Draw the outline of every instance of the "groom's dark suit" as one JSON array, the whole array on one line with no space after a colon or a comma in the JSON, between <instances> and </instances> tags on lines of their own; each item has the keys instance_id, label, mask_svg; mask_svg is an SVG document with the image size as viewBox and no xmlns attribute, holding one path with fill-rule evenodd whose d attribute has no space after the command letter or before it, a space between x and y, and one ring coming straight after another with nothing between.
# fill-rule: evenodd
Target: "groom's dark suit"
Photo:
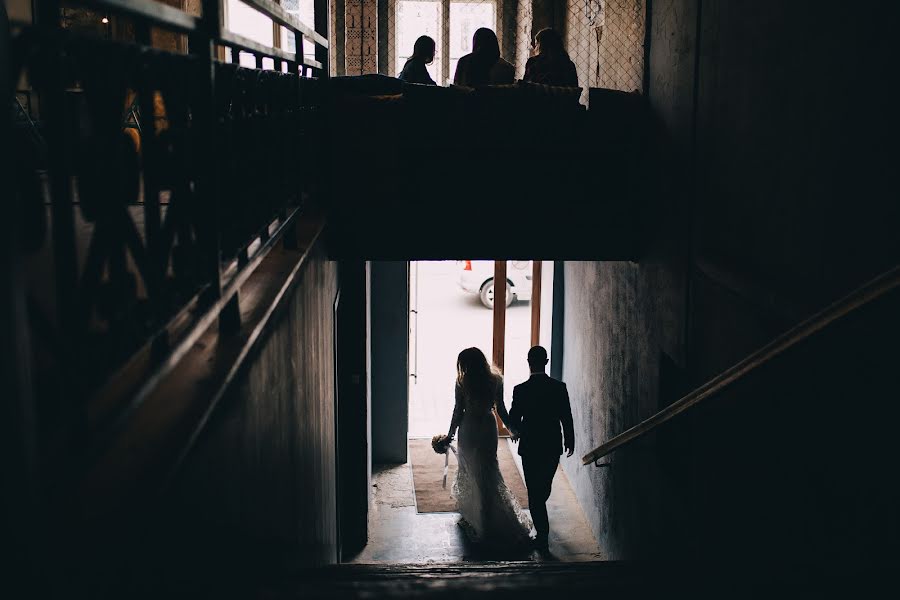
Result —
<instances>
[{"instance_id":1,"label":"groom's dark suit","mask_svg":"<svg viewBox=\"0 0 900 600\"><path fill-rule=\"evenodd\" d=\"M566 384L541 373L535 373L525 382L514 387L512 406L509 414L512 427L520 435L518 452L522 456L523 468L528 495L530 509L537 533L538 544L546 544L549 530L546 502L550 495L552 481L565 443L566 448L574 448L573 424ZM562 425L563 438L559 432Z\"/></svg>"}]
</instances>

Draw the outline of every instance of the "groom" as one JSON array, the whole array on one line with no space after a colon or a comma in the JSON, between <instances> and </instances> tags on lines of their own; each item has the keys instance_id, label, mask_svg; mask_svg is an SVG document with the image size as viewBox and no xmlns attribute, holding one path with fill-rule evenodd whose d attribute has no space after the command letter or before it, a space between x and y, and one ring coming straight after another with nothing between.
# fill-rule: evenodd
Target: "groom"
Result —
<instances>
[{"instance_id":1,"label":"groom","mask_svg":"<svg viewBox=\"0 0 900 600\"><path fill-rule=\"evenodd\" d=\"M530 509L536 530L536 547L545 552L548 548L549 525L546 502L550 495L552 482L564 446L568 456L572 456L574 449L574 438L573 423L566 384L548 376L545 371L548 360L546 350L540 346L533 346L527 356L531 374L528 380L514 388L512 405L509 415L513 430L518 432L519 446L518 452L521 456ZM564 434L561 438L560 425Z\"/></svg>"}]
</instances>

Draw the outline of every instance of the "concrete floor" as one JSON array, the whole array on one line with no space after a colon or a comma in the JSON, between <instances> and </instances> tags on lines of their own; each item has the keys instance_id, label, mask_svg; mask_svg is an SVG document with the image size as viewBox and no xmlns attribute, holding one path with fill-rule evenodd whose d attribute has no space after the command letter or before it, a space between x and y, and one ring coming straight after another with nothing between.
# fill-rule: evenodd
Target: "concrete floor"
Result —
<instances>
[{"instance_id":1,"label":"concrete floor","mask_svg":"<svg viewBox=\"0 0 900 600\"><path fill-rule=\"evenodd\" d=\"M355 563L409 563L416 564L490 560L547 560L572 561L605 560L605 555L600 550L563 471L558 468L548 506L550 525L550 554L542 556L534 551L514 556L485 555L469 544L457 523L460 518L458 513L441 513L419 514L416 510L411 467L409 463L401 465L376 465L373 471L373 499L369 515L369 542L362 552L346 562ZM518 459L513 446L513 454Z\"/></svg>"}]
</instances>

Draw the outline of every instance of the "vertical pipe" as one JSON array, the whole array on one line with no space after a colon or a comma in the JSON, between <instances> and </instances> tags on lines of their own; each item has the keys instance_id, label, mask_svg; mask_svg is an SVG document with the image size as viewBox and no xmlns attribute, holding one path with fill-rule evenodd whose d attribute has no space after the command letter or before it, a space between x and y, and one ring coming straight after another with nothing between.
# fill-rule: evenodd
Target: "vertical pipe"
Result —
<instances>
[{"instance_id":1,"label":"vertical pipe","mask_svg":"<svg viewBox=\"0 0 900 600\"><path fill-rule=\"evenodd\" d=\"M652 26L652 0L645 0L644 5L645 30L643 44L643 56L642 93L647 100L649 100L650 77L649 64L651 48Z\"/></svg>"},{"instance_id":2,"label":"vertical pipe","mask_svg":"<svg viewBox=\"0 0 900 600\"><path fill-rule=\"evenodd\" d=\"M317 33L327 40L329 45L333 43L330 29L331 21L331 16L328 10L329 0L315 0L313 7L313 25ZM315 43L316 53L316 60L323 64L319 77L328 77L331 73L331 66L328 61L329 57L329 53L328 48ZM298 51L302 54L303 48L298 46Z\"/></svg>"},{"instance_id":3,"label":"vertical pipe","mask_svg":"<svg viewBox=\"0 0 900 600\"><path fill-rule=\"evenodd\" d=\"M503 374L504 370L505 346L506 300L507 260L495 261L494 276L493 328L493 335L492 362ZM495 417L500 435L505 436L509 435L508 431L500 420L499 416L495 413Z\"/></svg>"},{"instance_id":4,"label":"vertical pipe","mask_svg":"<svg viewBox=\"0 0 900 600\"><path fill-rule=\"evenodd\" d=\"M562 374L564 354L564 316L565 282L564 277L565 261L555 261L553 270L552 307L552 323L550 355L551 353L550 375L557 379L562 379Z\"/></svg>"},{"instance_id":5,"label":"vertical pipe","mask_svg":"<svg viewBox=\"0 0 900 600\"><path fill-rule=\"evenodd\" d=\"M78 279L77 253L74 226L74 212L68 166L66 162L67 142L67 122L65 112L65 94L63 86L60 61L61 49L55 46L59 43L59 1L47 0L37 5L38 25L48 35L46 43L52 46L43 51L41 69L43 76L35 82L39 86L41 103L41 118L45 125L48 151L48 166L51 190L52 244L55 269L56 307L60 328L69 343L74 342L79 328L76 320L79 313L77 307L79 299L77 291Z\"/></svg>"},{"instance_id":6,"label":"vertical pipe","mask_svg":"<svg viewBox=\"0 0 900 600\"><path fill-rule=\"evenodd\" d=\"M345 0L333 0L335 8L335 27L332 35L328 37L329 42L334 48L335 76L346 76L346 57L345 53L346 29L346 7ZM328 5L328 0L316 0L323 4ZM330 69L325 72L330 76Z\"/></svg>"},{"instance_id":7,"label":"vertical pipe","mask_svg":"<svg viewBox=\"0 0 900 600\"><path fill-rule=\"evenodd\" d=\"M221 231L216 160L219 153L216 142L215 115L215 41L221 34L224 24L224 3L219 0L203 0L200 28L195 34L190 46L199 59L201 67L196 105L193 109L199 158L196 191L200 205L207 220L199 243L202 254L203 275L210 283L204 300L209 303L214 302L221 294L220 241Z\"/></svg>"},{"instance_id":8,"label":"vertical pipe","mask_svg":"<svg viewBox=\"0 0 900 600\"><path fill-rule=\"evenodd\" d=\"M438 87L444 85L444 81L448 80L452 82L453 74L449 72L449 68L450 60L449 56L450 52L450 0L442 0L441 35L440 44L441 42L441 73L438 73L439 80L437 82Z\"/></svg>"},{"instance_id":9,"label":"vertical pipe","mask_svg":"<svg viewBox=\"0 0 900 600\"><path fill-rule=\"evenodd\" d=\"M697 0L696 7L694 50L694 57L692 91L691 139L690 160L691 177L686 208L687 246L685 253L685 279L684 302L684 362L689 378L693 380L694 371L692 328L693 324L692 305L694 293L693 288L694 275L695 229L695 207L700 188L698 125L699 109L703 4L701 0Z\"/></svg>"},{"instance_id":10,"label":"vertical pipe","mask_svg":"<svg viewBox=\"0 0 900 600\"><path fill-rule=\"evenodd\" d=\"M533 260L532 279L531 312L531 346L535 346L540 345L541 297L542 289L542 260Z\"/></svg>"},{"instance_id":11,"label":"vertical pipe","mask_svg":"<svg viewBox=\"0 0 900 600\"><path fill-rule=\"evenodd\" d=\"M139 77L136 93L140 116L139 126L140 152L143 180L143 200L144 222L148 269L146 285L151 308L155 312L161 310L159 293L166 270L166 265L161 263L168 254L160 247L161 212L156 172L158 158L156 142L156 128L153 84L149 79L148 70L144 70ZM136 39L140 44L148 47L152 46L151 31L147 23L135 22Z\"/></svg>"},{"instance_id":12,"label":"vertical pipe","mask_svg":"<svg viewBox=\"0 0 900 600\"><path fill-rule=\"evenodd\" d=\"M389 76L394 75L395 77L398 73L392 73L393 66L389 58L390 54L389 47L389 37L391 32L388 30L389 24L389 15L391 0L377 0L378 12L378 23L379 33L377 38L378 46L378 73Z\"/></svg>"},{"instance_id":13,"label":"vertical pipe","mask_svg":"<svg viewBox=\"0 0 900 600\"><path fill-rule=\"evenodd\" d=\"M502 373L504 369L504 357L506 310L506 295L507 265L506 261L495 261L494 274L493 331L493 344L492 355L493 363Z\"/></svg>"}]
</instances>

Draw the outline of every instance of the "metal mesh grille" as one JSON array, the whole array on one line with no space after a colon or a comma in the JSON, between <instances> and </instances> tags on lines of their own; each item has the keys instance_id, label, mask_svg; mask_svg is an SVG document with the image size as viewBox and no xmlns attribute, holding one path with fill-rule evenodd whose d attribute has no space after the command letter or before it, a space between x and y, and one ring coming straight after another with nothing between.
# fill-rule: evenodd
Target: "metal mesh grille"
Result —
<instances>
[{"instance_id":1,"label":"metal mesh grille","mask_svg":"<svg viewBox=\"0 0 900 600\"><path fill-rule=\"evenodd\" d=\"M644 66L645 0L567 0L566 31L567 50L576 66L581 87L600 87L626 91L642 90Z\"/></svg>"},{"instance_id":2,"label":"metal mesh grille","mask_svg":"<svg viewBox=\"0 0 900 600\"><path fill-rule=\"evenodd\" d=\"M377 0L345 0L345 53L346 75L354 75L371 74L378 72L378 60L377 39L378 31Z\"/></svg>"}]
</instances>

